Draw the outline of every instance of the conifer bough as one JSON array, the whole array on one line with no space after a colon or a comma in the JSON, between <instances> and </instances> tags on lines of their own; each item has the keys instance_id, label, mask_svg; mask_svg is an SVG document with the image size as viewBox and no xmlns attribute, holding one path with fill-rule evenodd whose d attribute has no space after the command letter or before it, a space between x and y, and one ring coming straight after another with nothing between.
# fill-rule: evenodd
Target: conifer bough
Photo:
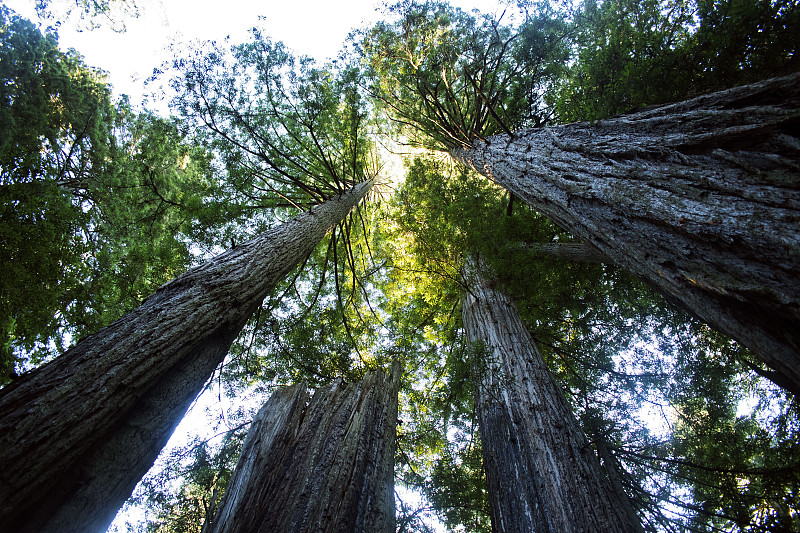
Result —
<instances>
[{"instance_id":1,"label":"conifer bough","mask_svg":"<svg viewBox=\"0 0 800 533\"><path fill-rule=\"evenodd\" d=\"M800 74L793 74L611 119L529 130L474 141L470 147L452 148L453 157L503 186L562 227L600 250L608 259L649 283L671 300L752 350L773 370L764 373L788 390L800 395Z\"/></svg>"},{"instance_id":2,"label":"conifer bough","mask_svg":"<svg viewBox=\"0 0 800 533\"><path fill-rule=\"evenodd\" d=\"M138 308L78 344L53 361L29 373L0 390L0 528L18 533L89 533L105 531L117 511L152 464L195 397L223 358L249 317L278 282L309 255L330 228L341 221L372 187L373 181L367 181L241 245L235 247L165 284Z\"/></svg>"}]
</instances>

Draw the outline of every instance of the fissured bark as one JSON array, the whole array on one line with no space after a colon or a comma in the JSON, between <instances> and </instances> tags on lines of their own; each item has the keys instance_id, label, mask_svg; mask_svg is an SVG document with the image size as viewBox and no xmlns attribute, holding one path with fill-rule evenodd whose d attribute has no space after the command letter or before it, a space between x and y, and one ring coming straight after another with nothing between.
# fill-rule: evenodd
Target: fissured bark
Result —
<instances>
[{"instance_id":1,"label":"fissured bark","mask_svg":"<svg viewBox=\"0 0 800 533\"><path fill-rule=\"evenodd\" d=\"M452 151L452 156L505 187L562 227L599 249L609 260L634 274L701 319L749 348L782 377L788 389L800 394L800 73L703 96L695 99L593 123L580 123L518 132L514 136L500 135Z\"/></svg>"}]
</instances>

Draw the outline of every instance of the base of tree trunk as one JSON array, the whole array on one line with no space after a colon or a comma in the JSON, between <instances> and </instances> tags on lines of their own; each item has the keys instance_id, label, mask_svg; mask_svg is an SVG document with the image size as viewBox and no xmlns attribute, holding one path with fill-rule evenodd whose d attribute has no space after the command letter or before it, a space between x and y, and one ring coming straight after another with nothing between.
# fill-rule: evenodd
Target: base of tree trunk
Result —
<instances>
[{"instance_id":1,"label":"base of tree trunk","mask_svg":"<svg viewBox=\"0 0 800 533\"><path fill-rule=\"evenodd\" d=\"M476 403L488 490L493 531L497 533L559 533L612 532L627 533L641 531L641 526L625 495L617 492L584 435L561 390L547 368L513 301L482 273L472 259L465 264L465 278L469 287L462 297L462 314L465 333L475 349L474 356Z\"/></svg>"}]
</instances>

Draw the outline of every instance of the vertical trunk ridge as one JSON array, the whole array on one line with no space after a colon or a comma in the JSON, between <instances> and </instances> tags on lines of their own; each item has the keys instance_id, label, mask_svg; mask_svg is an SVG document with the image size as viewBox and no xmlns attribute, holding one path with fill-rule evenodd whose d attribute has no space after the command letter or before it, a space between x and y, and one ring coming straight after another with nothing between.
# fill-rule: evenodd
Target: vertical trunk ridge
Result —
<instances>
[{"instance_id":1,"label":"vertical trunk ridge","mask_svg":"<svg viewBox=\"0 0 800 533\"><path fill-rule=\"evenodd\" d=\"M318 389L310 400L304 383L277 390L256 416L247 436L239 462L219 508L206 533L266 533L278 531L290 533L394 533L395 525L393 464L400 368L396 362L389 375L379 371L370 372L359 383L347 384L340 381Z\"/></svg>"},{"instance_id":2,"label":"vertical trunk ridge","mask_svg":"<svg viewBox=\"0 0 800 533\"><path fill-rule=\"evenodd\" d=\"M465 272L469 287L462 298L462 316L467 339L477 347L475 377L476 403L488 489L493 530L499 533L550 533L625 532L641 531L641 526L626 510L626 495L615 492L572 412L561 390L553 378L511 299L481 274L473 261L467 261Z\"/></svg>"}]
</instances>

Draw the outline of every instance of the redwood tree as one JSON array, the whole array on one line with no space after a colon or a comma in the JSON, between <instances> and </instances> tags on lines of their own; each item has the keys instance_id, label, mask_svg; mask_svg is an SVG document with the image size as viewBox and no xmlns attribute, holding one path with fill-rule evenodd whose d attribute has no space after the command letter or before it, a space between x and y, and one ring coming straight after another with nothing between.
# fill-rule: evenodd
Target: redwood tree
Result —
<instances>
[{"instance_id":1,"label":"redwood tree","mask_svg":"<svg viewBox=\"0 0 800 533\"><path fill-rule=\"evenodd\" d=\"M280 531L296 533L340 532L391 533L395 532L394 497L394 451L400 366L395 363L389 375L379 371L369 372L360 382L347 384L339 380L318 389L310 399L304 383L278 389L256 416L249 431L238 463L219 508L208 528L207 533L251 533Z\"/></svg>"},{"instance_id":2,"label":"redwood tree","mask_svg":"<svg viewBox=\"0 0 800 533\"><path fill-rule=\"evenodd\" d=\"M800 394L800 156L800 73L702 96L691 100L593 123L578 123L494 136L451 151L453 157L505 187L562 227L599 249L610 260L644 280L696 316L750 348L773 370L773 380Z\"/></svg>"},{"instance_id":3,"label":"redwood tree","mask_svg":"<svg viewBox=\"0 0 800 533\"><path fill-rule=\"evenodd\" d=\"M434 3L401 2L392 10L400 16L393 24L377 24L362 43L372 69L373 92L412 142L451 153L457 159L497 182L571 233L599 249L611 261L646 281L674 302L755 352L772 370L756 369L785 388L800 394L800 302L798 278L798 184L800 75L794 74L608 120L548 127L547 105L529 113L519 107L518 94L525 94L525 101L537 103L565 61L560 46L544 45L570 40L569 31L551 20L565 17L544 7L525 12L524 22L515 31L490 18L485 28ZM671 61L696 73L715 63L697 65L697 57L725 55L741 76L729 78L727 84L775 70L752 69L752 63L776 59L773 47L749 46L732 54L707 43L696 53L682 53L692 29L675 20L675 41L654 41L646 45L669 51ZM775 38L793 44L795 10L774 7L780 19ZM667 93L654 100L643 96L647 91L624 91L629 107L663 102ZM558 107L580 106L580 94L559 96ZM606 52L607 33L601 32L601 44L590 45L591 56ZM731 17L752 28L752 14L741 10ZM647 14L661 21L665 15L657 9ZM577 78L597 81L598 77L579 72ZM623 24L616 37L636 29ZM476 30L484 46L472 46ZM622 61L623 71L635 67Z\"/></svg>"},{"instance_id":4,"label":"redwood tree","mask_svg":"<svg viewBox=\"0 0 800 533\"><path fill-rule=\"evenodd\" d=\"M473 261L468 260L464 270L467 287L462 296L462 319L467 338L475 347L475 404L478 417L490 505L493 531L498 533L616 531L623 532L642 531L637 515L624 493L611 483L578 424L561 389L556 383L511 299L486 276Z\"/></svg>"},{"instance_id":5,"label":"redwood tree","mask_svg":"<svg viewBox=\"0 0 800 533\"><path fill-rule=\"evenodd\" d=\"M0 521L5 529L21 532L79 532L104 531L141 476L146 472L197 394L226 354L230 345L261 301L284 276L308 256L324 235L347 215L372 187L372 181L367 181L342 194L181 275L160 288L138 308L78 344L53 361L25 375L0 390Z\"/></svg>"}]
</instances>

